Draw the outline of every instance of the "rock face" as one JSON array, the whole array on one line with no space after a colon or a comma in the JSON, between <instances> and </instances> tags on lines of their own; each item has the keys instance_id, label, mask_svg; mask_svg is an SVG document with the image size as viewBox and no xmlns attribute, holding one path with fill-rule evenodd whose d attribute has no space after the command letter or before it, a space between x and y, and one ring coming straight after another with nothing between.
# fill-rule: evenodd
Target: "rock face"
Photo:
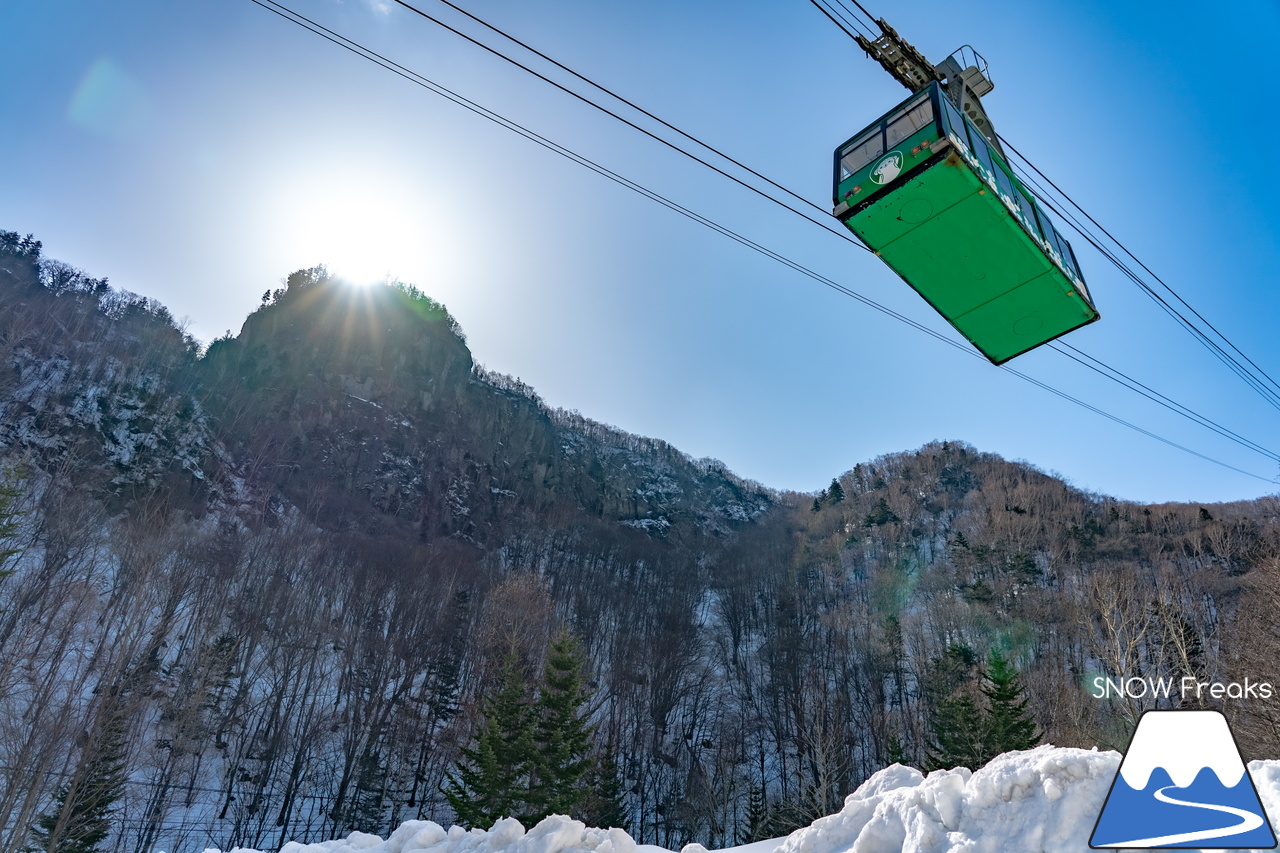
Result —
<instances>
[{"instance_id":1,"label":"rock face","mask_svg":"<svg viewBox=\"0 0 1280 853\"><path fill-rule=\"evenodd\" d=\"M443 776L470 738L490 667L512 651L535 673L552 632L567 624L591 645L601 679L611 669L628 706L609 736L661 753L653 786L690 773L685 730L674 721L700 647L697 621L710 612L709 573L745 531L763 525L778 496L708 460L694 460L669 445L546 407L525 384L477 367L456 323L438 303L406 287L351 288L317 270L297 272L247 319L241 331L202 347L178 328L165 307L38 258L38 245L0 233L0 485L20 481L23 556L10 577L0 561L0 718L45 717L47 762L33 765L0 736L0 765L32 768L0 783L0 826L36 818L5 809L10 792L38 791L41 804L56 800L62 764L94 744L95 696L116 695L140 678L112 726L127 718L130 769L162 767L171 789L179 773L208 796L167 803L220 837L258 845L302 822L376 828L393 814L441 814ZM66 688L58 715L32 705L39 685L70 676L84 680ZM75 667L83 647L111 649L113 667ZM395 776L394 793L384 796L378 774ZM279 831L261 822L284 808ZM135 806L150 788L120 795ZM159 834L151 842L172 849L177 840ZM72 614L63 622L46 616L62 607ZM77 643L50 639L65 629Z\"/></svg>"},{"instance_id":2,"label":"rock face","mask_svg":"<svg viewBox=\"0 0 1280 853\"><path fill-rule=\"evenodd\" d=\"M857 465L817 495L777 494L667 445L546 407L527 385L477 368L458 327L439 304L408 288L351 289L316 270L296 273L248 318L242 330L201 349L160 305L38 257L38 243L0 231L0 486L17 483L17 534L0 533L0 549L23 552L0 566L0 766L21 771L0 779L0 825L31 824L64 787L63 767L126 768L120 814L147 815L132 846L179 851L181 827L205 827L200 844L268 848L362 832L385 836L410 816L452 819L440 785L477 729L482 698L508 655L538 673L551 636L568 626L590 656L598 754L612 756L632 838L669 846L775 836L829 814L868 776L884 796L846 836L871 851L885 838L933 838L939 851L969 825L956 803L996 803L981 774L935 774L917 785L875 774L894 760L926 760L940 703L981 696L980 664L994 648L1018 665L1030 712L1049 741L1069 746L1124 745L1142 706L1093 694L1088 685L1131 676L1271 672L1280 654L1274 619L1280 588L1280 501L1146 506L1085 493L1035 468L945 440ZM1246 758L1275 756L1275 717L1265 703L1240 703L1231 724ZM1029 778L1047 804L1071 781L1066 770ZM1028 825L1002 849L1039 849ZM891 798L922 798L917 809L893 819ZM972 813L1015 822L1018 809ZM1142 634L1116 643L1108 625ZM1141 647L1140 662L1114 651Z\"/></svg>"},{"instance_id":3,"label":"rock face","mask_svg":"<svg viewBox=\"0 0 1280 853\"><path fill-rule=\"evenodd\" d=\"M221 395L216 409L234 441L254 456L274 456L288 473L271 484L298 506L319 490L326 492L320 512L331 523L386 527L410 527L421 540L450 535L478 544L492 543L510 516L524 512L581 515L583 521L619 522L650 534L722 532L768 508L772 499L764 489L742 482L717 465L695 462L662 442L638 438L570 414L549 411L526 385L476 368L456 324L440 304L404 287L355 289L313 272L293 275L285 292L249 318L237 339L212 347L202 367Z\"/></svg>"},{"instance_id":4,"label":"rock face","mask_svg":"<svg viewBox=\"0 0 1280 853\"><path fill-rule=\"evenodd\" d=\"M733 476L717 463L695 461L660 441L635 437L571 413L549 411L526 385L477 368L454 319L435 301L407 287L353 288L316 270L297 272L247 319L239 335L216 340L200 358L195 343L177 331L163 306L82 280L56 291L41 283L39 269L10 260L4 299L5 382L0 400L0 450L36 455L50 464L74 452L95 474L98 487L118 498L127 487L175 487L187 501L222 505L259 504L277 514L287 506L300 508L321 527L383 535L394 530L426 543L442 535L481 547L503 540L514 516L547 514L615 525L653 537L723 535L771 506L770 492Z\"/></svg>"},{"instance_id":5,"label":"rock face","mask_svg":"<svg viewBox=\"0 0 1280 853\"><path fill-rule=\"evenodd\" d=\"M0 454L48 468L74 467L82 484L113 500L136 491L177 487L185 496L193 485L198 493L213 467L218 436L194 387L197 343L178 329L167 309L152 300L108 289L106 279L92 279L55 262L39 264L37 242L32 252L0 252Z\"/></svg>"}]
</instances>

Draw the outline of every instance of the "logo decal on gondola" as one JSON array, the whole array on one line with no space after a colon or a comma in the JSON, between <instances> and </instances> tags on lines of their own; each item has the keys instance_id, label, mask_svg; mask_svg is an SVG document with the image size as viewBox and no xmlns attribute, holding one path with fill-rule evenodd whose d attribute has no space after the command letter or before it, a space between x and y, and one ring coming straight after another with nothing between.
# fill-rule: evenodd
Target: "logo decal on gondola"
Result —
<instances>
[{"instance_id":1,"label":"logo decal on gondola","mask_svg":"<svg viewBox=\"0 0 1280 853\"><path fill-rule=\"evenodd\" d=\"M1207 840L1216 849L1272 849L1277 841L1224 716L1218 711L1147 711L1141 718L1098 819L1089 845L1093 848L1201 848Z\"/></svg>"},{"instance_id":2,"label":"logo decal on gondola","mask_svg":"<svg viewBox=\"0 0 1280 853\"><path fill-rule=\"evenodd\" d=\"M873 168L871 172L871 179L874 183L883 185L894 179L900 173L903 159L901 152L893 151L881 159Z\"/></svg>"}]
</instances>

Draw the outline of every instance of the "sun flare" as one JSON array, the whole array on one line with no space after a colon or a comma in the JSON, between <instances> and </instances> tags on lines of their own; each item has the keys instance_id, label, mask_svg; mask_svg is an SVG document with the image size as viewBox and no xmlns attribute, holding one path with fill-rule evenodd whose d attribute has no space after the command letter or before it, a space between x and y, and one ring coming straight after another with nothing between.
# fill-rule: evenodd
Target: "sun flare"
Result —
<instances>
[{"instance_id":1,"label":"sun flare","mask_svg":"<svg viewBox=\"0 0 1280 853\"><path fill-rule=\"evenodd\" d=\"M306 265L323 264L335 275L360 287L391 278L410 280L421 275L429 261L429 231L413 203L390 188L371 182L348 181L330 183L299 198L288 213L288 241L291 255L305 259Z\"/></svg>"}]
</instances>

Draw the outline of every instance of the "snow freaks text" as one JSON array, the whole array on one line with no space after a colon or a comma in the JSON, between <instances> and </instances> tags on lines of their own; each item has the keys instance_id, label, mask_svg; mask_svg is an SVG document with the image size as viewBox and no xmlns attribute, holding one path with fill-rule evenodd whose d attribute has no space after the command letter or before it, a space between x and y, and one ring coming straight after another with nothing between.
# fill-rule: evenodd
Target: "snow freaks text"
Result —
<instances>
[{"instance_id":1,"label":"snow freaks text","mask_svg":"<svg viewBox=\"0 0 1280 853\"><path fill-rule=\"evenodd\" d=\"M1270 699L1277 694L1271 682L1254 681L1246 677L1242 682L1203 681L1193 676L1184 676L1179 679L1160 677L1112 677L1100 675L1092 679L1092 687L1089 692L1095 698L1161 699L1176 695L1185 700L1218 699Z\"/></svg>"}]
</instances>

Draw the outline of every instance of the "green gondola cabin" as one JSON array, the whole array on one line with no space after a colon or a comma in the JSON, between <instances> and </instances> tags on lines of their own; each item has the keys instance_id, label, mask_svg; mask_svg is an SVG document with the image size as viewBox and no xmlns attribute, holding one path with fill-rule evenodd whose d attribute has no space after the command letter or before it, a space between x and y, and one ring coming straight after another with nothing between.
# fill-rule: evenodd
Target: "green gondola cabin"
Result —
<instances>
[{"instance_id":1,"label":"green gondola cabin","mask_svg":"<svg viewBox=\"0 0 1280 853\"><path fill-rule=\"evenodd\" d=\"M994 364L1000 364L1099 318L1071 249L1033 197L1013 175L1003 155L952 102L936 82L926 86L835 151L834 214Z\"/></svg>"}]
</instances>

